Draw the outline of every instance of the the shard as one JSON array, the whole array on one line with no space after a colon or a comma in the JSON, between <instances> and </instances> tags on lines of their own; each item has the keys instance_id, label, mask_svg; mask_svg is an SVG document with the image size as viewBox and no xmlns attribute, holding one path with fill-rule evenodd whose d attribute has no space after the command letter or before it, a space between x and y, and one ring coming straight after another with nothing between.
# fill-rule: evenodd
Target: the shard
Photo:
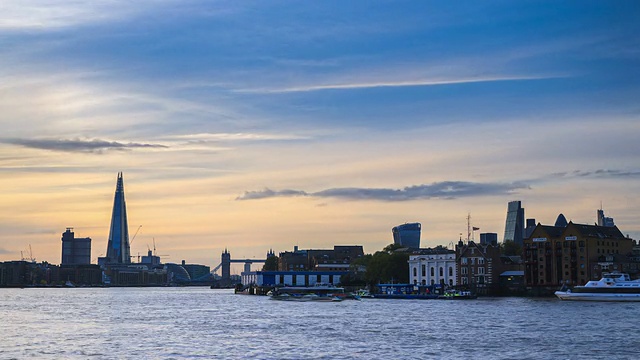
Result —
<instances>
[{"instance_id":1,"label":"the shard","mask_svg":"<svg viewBox=\"0 0 640 360\"><path fill-rule=\"evenodd\" d=\"M121 171L118 175L111 221L106 258L109 263L114 264L130 263L130 248L126 208L123 179Z\"/></svg>"}]
</instances>

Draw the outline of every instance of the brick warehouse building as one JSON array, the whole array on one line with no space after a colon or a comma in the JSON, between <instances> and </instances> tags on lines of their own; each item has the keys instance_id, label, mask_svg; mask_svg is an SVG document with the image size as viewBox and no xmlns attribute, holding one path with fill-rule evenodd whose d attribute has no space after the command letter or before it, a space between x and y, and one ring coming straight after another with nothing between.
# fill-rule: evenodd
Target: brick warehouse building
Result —
<instances>
[{"instance_id":1,"label":"brick warehouse building","mask_svg":"<svg viewBox=\"0 0 640 360\"><path fill-rule=\"evenodd\" d=\"M550 226L538 224L530 236L523 241L523 258L525 265L525 281L528 288L534 289L538 292L554 290L564 284L573 285L584 285L588 280L599 279L601 275L598 263L603 256L612 255L620 255L625 258L631 255L634 241L624 236L616 226L608 227L593 225L576 224L569 222L566 227L556 226Z\"/></svg>"}]
</instances>

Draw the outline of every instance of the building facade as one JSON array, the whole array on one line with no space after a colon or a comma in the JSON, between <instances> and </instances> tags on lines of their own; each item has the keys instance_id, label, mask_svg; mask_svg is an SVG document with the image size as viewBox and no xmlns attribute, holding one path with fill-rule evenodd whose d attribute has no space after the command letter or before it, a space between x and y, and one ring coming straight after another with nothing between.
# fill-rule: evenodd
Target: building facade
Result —
<instances>
[{"instance_id":1,"label":"building facade","mask_svg":"<svg viewBox=\"0 0 640 360\"><path fill-rule=\"evenodd\" d=\"M456 254L454 250L444 250L434 251L426 251L421 254L410 255L409 260L409 275L410 283L417 285L433 285L437 284L451 286L457 285Z\"/></svg>"},{"instance_id":2,"label":"building facade","mask_svg":"<svg viewBox=\"0 0 640 360\"><path fill-rule=\"evenodd\" d=\"M521 205L521 201L510 201L508 205L504 236L503 241L513 241L522 247L525 230L524 226L525 218L524 208Z\"/></svg>"},{"instance_id":3,"label":"building facade","mask_svg":"<svg viewBox=\"0 0 640 360\"><path fill-rule=\"evenodd\" d=\"M62 235L62 252L61 265L86 265L91 263L91 238L75 238L73 228L67 228L65 232Z\"/></svg>"},{"instance_id":4,"label":"building facade","mask_svg":"<svg viewBox=\"0 0 640 360\"><path fill-rule=\"evenodd\" d=\"M420 248L421 228L421 223L405 223L397 226L392 229L394 244L403 246L404 247L413 248L417 249Z\"/></svg>"},{"instance_id":5,"label":"building facade","mask_svg":"<svg viewBox=\"0 0 640 360\"><path fill-rule=\"evenodd\" d=\"M256 271L242 273L242 284L245 286L251 285L262 286L313 286L316 284L325 284L340 285L341 277L349 273L347 272L325 271Z\"/></svg>"},{"instance_id":6,"label":"building facade","mask_svg":"<svg viewBox=\"0 0 640 360\"><path fill-rule=\"evenodd\" d=\"M598 280L601 276L602 267L599 263L608 262L611 268L622 261L621 257L630 258L632 254L633 240L624 236L616 226L610 227L594 225L576 224L569 222L566 227L549 226L538 224L531 236L524 241L525 282L529 288L557 288L565 284L570 285L582 285L591 280Z\"/></svg>"},{"instance_id":7,"label":"building facade","mask_svg":"<svg viewBox=\"0 0 640 360\"><path fill-rule=\"evenodd\" d=\"M456 246L457 285L472 289L479 294L489 294L497 291L499 284L499 277L503 270L501 263L501 253L500 246L489 244L480 244L473 241L469 241L465 244L460 240Z\"/></svg>"},{"instance_id":8,"label":"building facade","mask_svg":"<svg viewBox=\"0 0 640 360\"><path fill-rule=\"evenodd\" d=\"M314 270L331 271L344 271L349 269L351 262L364 256L363 246L359 245L337 245L332 249L318 249L300 250L298 246L294 246L294 252L280 252L278 260L278 269L281 271L310 271Z\"/></svg>"}]
</instances>

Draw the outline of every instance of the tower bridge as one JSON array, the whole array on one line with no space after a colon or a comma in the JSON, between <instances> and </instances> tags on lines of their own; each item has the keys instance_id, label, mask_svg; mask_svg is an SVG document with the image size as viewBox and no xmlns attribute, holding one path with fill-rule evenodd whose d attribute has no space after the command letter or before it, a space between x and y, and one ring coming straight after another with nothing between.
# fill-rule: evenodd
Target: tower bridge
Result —
<instances>
[{"instance_id":1,"label":"tower bridge","mask_svg":"<svg viewBox=\"0 0 640 360\"><path fill-rule=\"evenodd\" d=\"M217 266L211 271L212 274L216 273L222 267L222 272L221 276L223 282L230 282L230 267L231 263L244 263L244 272L251 272L251 264L256 263L265 263L267 259L231 259L231 255L226 248L221 255L221 263ZM267 254L267 258L275 255L271 249Z\"/></svg>"}]
</instances>

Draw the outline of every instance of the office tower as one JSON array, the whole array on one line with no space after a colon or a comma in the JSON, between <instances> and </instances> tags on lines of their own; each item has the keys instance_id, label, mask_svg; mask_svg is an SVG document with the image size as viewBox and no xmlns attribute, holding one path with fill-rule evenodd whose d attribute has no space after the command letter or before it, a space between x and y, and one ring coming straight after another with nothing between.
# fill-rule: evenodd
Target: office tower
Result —
<instances>
[{"instance_id":1,"label":"office tower","mask_svg":"<svg viewBox=\"0 0 640 360\"><path fill-rule=\"evenodd\" d=\"M67 228L66 230L62 235L62 256L61 265L82 265L91 263L91 238L75 238L73 228Z\"/></svg>"},{"instance_id":2,"label":"office tower","mask_svg":"<svg viewBox=\"0 0 640 360\"><path fill-rule=\"evenodd\" d=\"M119 173L118 175L111 221L110 231L108 241L107 254L106 258L108 263L115 264L126 264L130 263L130 248L128 226L122 173Z\"/></svg>"},{"instance_id":3,"label":"office tower","mask_svg":"<svg viewBox=\"0 0 640 360\"><path fill-rule=\"evenodd\" d=\"M561 213L562 214L559 214L554 224L555 227L559 227L563 228L567 226L568 224L568 223L565 216Z\"/></svg>"},{"instance_id":4,"label":"office tower","mask_svg":"<svg viewBox=\"0 0 640 360\"><path fill-rule=\"evenodd\" d=\"M415 248L420 248L421 224L419 223L407 223L394 227L392 231L394 243L400 245L404 247Z\"/></svg>"},{"instance_id":5,"label":"office tower","mask_svg":"<svg viewBox=\"0 0 640 360\"><path fill-rule=\"evenodd\" d=\"M597 212L597 224L598 226L611 227L615 226L613 217L606 217L604 213L603 209L598 209Z\"/></svg>"},{"instance_id":6,"label":"office tower","mask_svg":"<svg viewBox=\"0 0 640 360\"><path fill-rule=\"evenodd\" d=\"M480 244L484 245L488 245L497 246L498 239L497 237L497 233L481 233L480 236Z\"/></svg>"},{"instance_id":7,"label":"office tower","mask_svg":"<svg viewBox=\"0 0 640 360\"><path fill-rule=\"evenodd\" d=\"M523 242L524 232L524 208L521 207L521 201L512 201L508 203L508 208L506 220L505 233L503 240L503 242L509 241L513 241L518 245L522 246Z\"/></svg>"}]
</instances>

